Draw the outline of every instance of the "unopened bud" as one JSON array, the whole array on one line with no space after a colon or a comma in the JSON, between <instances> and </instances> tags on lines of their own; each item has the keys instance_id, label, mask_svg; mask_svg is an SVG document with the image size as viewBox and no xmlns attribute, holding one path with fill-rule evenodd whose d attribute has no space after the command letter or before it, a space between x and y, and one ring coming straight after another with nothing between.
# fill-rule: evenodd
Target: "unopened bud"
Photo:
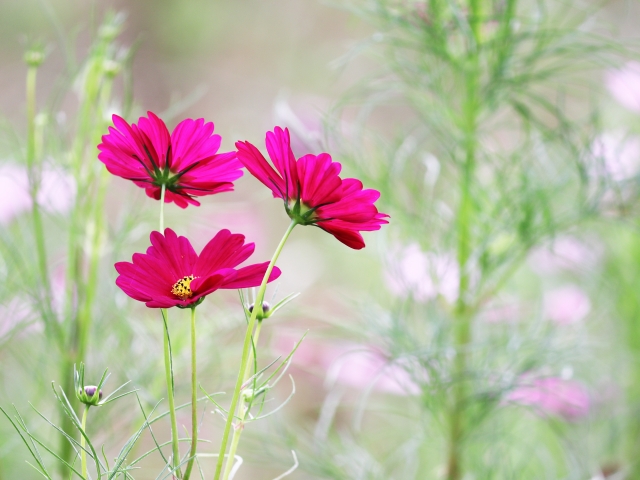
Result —
<instances>
[{"instance_id":1,"label":"unopened bud","mask_svg":"<svg viewBox=\"0 0 640 480\"><path fill-rule=\"evenodd\" d=\"M100 38L108 42L112 41L119 35L120 31L119 26L111 24L105 24L100 27L98 34Z\"/></svg>"},{"instance_id":2,"label":"unopened bud","mask_svg":"<svg viewBox=\"0 0 640 480\"><path fill-rule=\"evenodd\" d=\"M97 386L85 386L84 390L79 388L77 397L81 402L87 405L94 406L98 405L99 401L101 400L103 395L102 390L99 391L96 399L95 397L97 389Z\"/></svg>"},{"instance_id":3,"label":"unopened bud","mask_svg":"<svg viewBox=\"0 0 640 480\"><path fill-rule=\"evenodd\" d=\"M85 389L85 393L89 396L92 397L94 396L97 389L97 387L95 386L85 386L84 391ZM99 399L101 399L103 395L102 390L100 390L98 395L99 397Z\"/></svg>"},{"instance_id":4,"label":"unopened bud","mask_svg":"<svg viewBox=\"0 0 640 480\"><path fill-rule=\"evenodd\" d=\"M249 402L253 399L254 393L253 389L248 388L244 390L243 389L242 394L241 394L245 402Z\"/></svg>"},{"instance_id":5,"label":"unopened bud","mask_svg":"<svg viewBox=\"0 0 640 480\"><path fill-rule=\"evenodd\" d=\"M108 59L103 61L103 69L104 73L108 76L114 77L115 76L119 73L121 68L121 65L118 61Z\"/></svg>"},{"instance_id":6,"label":"unopened bud","mask_svg":"<svg viewBox=\"0 0 640 480\"><path fill-rule=\"evenodd\" d=\"M30 67L37 67L43 63L45 56L43 49L30 49L25 53L24 58L25 63Z\"/></svg>"},{"instance_id":7,"label":"unopened bud","mask_svg":"<svg viewBox=\"0 0 640 480\"><path fill-rule=\"evenodd\" d=\"M265 301L262 304L262 312L258 312L256 318L260 320L263 320L264 318L268 318L267 312L269 311L270 307L269 303ZM252 313L254 308L254 304L251 304L248 308L249 313Z\"/></svg>"}]
</instances>

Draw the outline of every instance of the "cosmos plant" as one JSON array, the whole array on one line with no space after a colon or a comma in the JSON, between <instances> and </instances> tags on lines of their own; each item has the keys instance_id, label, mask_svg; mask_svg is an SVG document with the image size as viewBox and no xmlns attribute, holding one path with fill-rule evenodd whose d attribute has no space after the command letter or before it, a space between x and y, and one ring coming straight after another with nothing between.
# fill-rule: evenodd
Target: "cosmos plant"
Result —
<instances>
[{"instance_id":1,"label":"cosmos plant","mask_svg":"<svg viewBox=\"0 0 640 480\"><path fill-rule=\"evenodd\" d=\"M214 133L214 124L203 119L184 119L170 132L162 119L152 112L148 113L131 124L119 115L112 115L112 122L98 147L98 159L110 174L120 177L145 190L148 197L159 201L159 229L149 233L150 245L144 253L134 253L130 262L120 261L115 264L117 286L129 297L160 313L163 336L164 370L169 411L167 416L151 418L145 414L146 422L126 445L113 468L100 459L87 433L89 408L102 406L125 395L136 394L135 390L103 399L103 388L107 374L95 385L85 386L84 358L80 358L73 385L76 401L85 406L82 419L77 415L71 392L64 386L54 392L69 423L60 428L68 442L57 454L64 476L70 471L87 480L91 462L99 479L106 475L111 478L136 464L143 456L126 464L126 458L144 429L151 431L151 423L167 417L171 428L171 454L166 458L156 440L157 450L166 463L165 474L181 480L192 479L196 466L202 472L198 459L204 447L199 445L198 390L196 344L196 309L207 308L206 298L219 290L257 288L253 304L247 306L241 293L242 311L247 321L237 380L227 409L205 391L205 397L215 403L226 418L213 476L215 480L232 478L241 463L236 453L245 424L266 416L252 413L254 405L262 411L267 393L282 377L299 343L265 380L263 371L257 371L258 341L262 324L296 295L290 295L272 307L264 301L267 284L278 279L282 273L276 263L292 230L298 225L315 225L354 250L365 246L361 232L377 230L388 221L388 215L379 212L375 204L380 195L378 191L365 189L358 179L339 177L341 166L326 153L305 155L296 160L291 152L289 131L278 127L267 133L267 150L276 168L277 174L257 148L248 142L237 142L238 151L219 153L221 137ZM165 202L183 208L200 206L199 198L232 191L236 180L241 177L245 167L284 202L285 210L291 221L270 261L245 265L254 252L255 244L245 242L245 236L222 228L197 254L190 240L164 225ZM188 452L181 451L176 411L173 359L179 352L172 348L170 332L174 327L169 317L171 307L189 310L191 347L191 432ZM43 462L38 461L36 469L47 478L51 478ZM24 438L23 423L12 421L13 426ZM75 466L74 451L80 454L80 469ZM76 431L80 433L80 443L74 438ZM34 454L34 447L28 440L27 445Z\"/></svg>"}]
</instances>

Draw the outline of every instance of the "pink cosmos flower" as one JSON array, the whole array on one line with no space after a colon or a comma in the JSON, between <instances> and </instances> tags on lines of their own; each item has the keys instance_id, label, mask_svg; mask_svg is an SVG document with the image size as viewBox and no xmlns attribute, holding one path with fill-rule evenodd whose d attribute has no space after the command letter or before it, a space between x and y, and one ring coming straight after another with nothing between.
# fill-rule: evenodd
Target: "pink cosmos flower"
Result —
<instances>
[{"instance_id":1,"label":"pink cosmos flower","mask_svg":"<svg viewBox=\"0 0 640 480\"><path fill-rule=\"evenodd\" d=\"M295 353L293 362L295 366L326 374L326 383L330 385L337 384L359 390L371 389L377 392L404 396L421 394L421 388L398 361L392 362L386 354L376 347L347 342L321 342L305 339L299 346ZM297 338L285 334L277 336L276 351L286 356L296 342Z\"/></svg>"},{"instance_id":2,"label":"pink cosmos flower","mask_svg":"<svg viewBox=\"0 0 640 480\"><path fill-rule=\"evenodd\" d=\"M233 182L242 176L241 165L236 158L236 152L217 153L221 142L220 135L212 135L215 125L202 119L186 119L179 123L170 135L164 122L151 112L147 112L148 117L141 117L137 124L129 124L116 114L112 116L114 127L109 127L109 134L103 136L98 157L105 165L110 173L132 181L140 187L145 189L148 196L157 200L161 198L161 186L166 185L165 203L173 202L181 208L185 208L190 204L197 206L201 204L193 197L214 194L233 190Z\"/></svg>"},{"instance_id":3,"label":"pink cosmos flower","mask_svg":"<svg viewBox=\"0 0 640 480\"><path fill-rule=\"evenodd\" d=\"M545 416L558 416L570 421L575 421L587 415L590 408L590 398L586 389L581 383L556 377L549 377L545 378L527 379L507 396L507 401L535 407L539 413Z\"/></svg>"},{"instance_id":4,"label":"pink cosmos flower","mask_svg":"<svg viewBox=\"0 0 640 480\"><path fill-rule=\"evenodd\" d=\"M164 235L156 231L151 233L150 238L152 246L148 248L146 254L135 253L131 262L116 262L115 267L119 274L116 283L127 295L136 300L144 302L148 308L167 308L175 306L182 308L192 308L201 303L205 296L219 289L238 289L259 286L265 274L269 262L251 265L238 269L234 269L251 256L255 247L254 243L244 244L244 236L240 234L231 234L227 229L219 231L211 241L205 246L200 255L196 254L188 239L167 228ZM280 269L274 267L269 278L271 282L280 276Z\"/></svg>"},{"instance_id":5,"label":"pink cosmos flower","mask_svg":"<svg viewBox=\"0 0 640 480\"><path fill-rule=\"evenodd\" d=\"M569 324L576 323L584 319L589 313L591 309L591 303L589 298L583 290L574 285L568 285L545 293L544 298L544 312L546 317L555 322L561 324Z\"/></svg>"},{"instance_id":6,"label":"pink cosmos flower","mask_svg":"<svg viewBox=\"0 0 640 480\"><path fill-rule=\"evenodd\" d=\"M554 274L560 271L565 270L577 271L594 268L601 259L603 251L603 247L591 238L587 243L575 237L569 236L559 236L550 243L535 249L529 255L528 262L531 268L537 273L542 275L547 274Z\"/></svg>"},{"instance_id":7,"label":"pink cosmos flower","mask_svg":"<svg viewBox=\"0 0 640 480\"><path fill-rule=\"evenodd\" d=\"M266 148L276 171L255 146L248 142L237 142L238 158L249 171L253 175L272 191L274 197L283 199L286 212L293 220L302 225L316 225L331 234L342 243L354 249L361 249L366 245L359 231L370 231L379 230L382 224L387 224L388 215L379 212L374 204L380 195L379 191L368 189L364 190L362 182L353 178L340 179L341 164L333 161L330 155L326 153L305 155L296 160L290 146L290 137L288 129L283 130L279 127L275 127L274 131L266 133Z\"/></svg>"}]
</instances>

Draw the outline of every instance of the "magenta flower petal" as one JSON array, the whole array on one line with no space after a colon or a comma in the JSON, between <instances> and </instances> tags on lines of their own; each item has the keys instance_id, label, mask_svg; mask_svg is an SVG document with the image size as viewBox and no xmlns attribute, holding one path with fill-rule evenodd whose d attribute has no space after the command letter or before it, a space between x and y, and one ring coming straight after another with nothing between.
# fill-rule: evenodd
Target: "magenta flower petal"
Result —
<instances>
[{"instance_id":1,"label":"magenta flower petal","mask_svg":"<svg viewBox=\"0 0 640 480\"><path fill-rule=\"evenodd\" d=\"M227 230L222 230L212 239L198 256L186 237L176 235L174 231L168 228L162 233L155 231L150 234L151 245L145 253L135 253L132 258L132 262L117 262L115 267L119 275L115 283L131 298L143 302L150 308L195 307L202 301L205 296L221 288L240 288L258 286L261 282L266 270L267 263L251 265L239 269L235 268L253 253L254 244L244 244L244 235L232 234ZM275 280L280 274L280 270L275 267L268 281Z\"/></svg>"},{"instance_id":2,"label":"magenta flower petal","mask_svg":"<svg viewBox=\"0 0 640 480\"><path fill-rule=\"evenodd\" d=\"M257 148L248 142L237 142L236 147L238 150L238 159L249 172L272 191L274 198L279 198L286 199L286 187L284 181L274 170Z\"/></svg>"},{"instance_id":3,"label":"magenta flower petal","mask_svg":"<svg viewBox=\"0 0 640 480\"><path fill-rule=\"evenodd\" d=\"M266 146L270 157L274 165L284 180L285 186L285 192L289 192L293 195L298 190L298 177L295 157L290 146L290 136L288 130L283 131L280 127L276 127L273 132L267 132L266 137Z\"/></svg>"},{"instance_id":4,"label":"magenta flower petal","mask_svg":"<svg viewBox=\"0 0 640 480\"><path fill-rule=\"evenodd\" d=\"M236 278L227 282L220 288L227 289L233 289L246 288L260 285L268 267L269 262L263 262L265 263L252 265L238 269ZM281 273L280 269L274 265L269 277L269 282L273 281L280 277Z\"/></svg>"},{"instance_id":5,"label":"magenta flower petal","mask_svg":"<svg viewBox=\"0 0 640 480\"><path fill-rule=\"evenodd\" d=\"M109 133L103 136L98 157L110 173L132 181L138 186L145 189L147 195L151 198L160 199L162 185L166 187L165 202L172 202L184 209L189 205L201 205L194 197L214 194L233 190L233 182L242 176L242 165L236 158L236 152L218 153L221 141L220 136L213 134L215 124L199 119L186 119L179 123L171 134L162 120L149 111L146 117L141 117L137 124L129 124L118 115L113 116L114 127L109 127Z\"/></svg>"},{"instance_id":6,"label":"magenta flower petal","mask_svg":"<svg viewBox=\"0 0 640 480\"><path fill-rule=\"evenodd\" d=\"M360 249L365 247L364 241L359 231L375 231L380 229L381 225L389 223L386 219L389 216L378 212L375 217L369 221L357 223L350 222L339 219L318 222L317 226L335 236L341 242L354 249Z\"/></svg>"},{"instance_id":7,"label":"magenta flower petal","mask_svg":"<svg viewBox=\"0 0 640 480\"><path fill-rule=\"evenodd\" d=\"M255 247L254 243L244 244L245 236L240 234L231 234L229 230L224 229L220 231L214 237L203 249L199 257L194 270L196 276L206 276L211 274L214 269L227 268L231 268L241 263L247 259L253 254Z\"/></svg>"},{"instance_id":8,"label":"magenta flower petal","mask_svg":"<svg viewBox=\"0 0 640 480\"><path fill-rule=\"evenodd\" d=\"M301 180L301 186L300 199L306 205L314 205L314 206L336 202L342 198L342 181L339 176L341 169L341 164L337 162L332 162L331 157L325 153L317 156L308 154L302 157L298 160L298 174Z\"/></svg>"},{"instance_id":9,"label":"magenta flower petal","mask_svg":"<svg viewBox=\"0 0 640 480\"><path fill-rule=\"evenodd\" d=\"M316 225L334 236L340 241L351 248L360 249L366 246L360 232L378 230L384 224L388 223L388 215L379 212L374 204L381 194L376 190L364 189L360 180L348 178L343 180L340 176L341 164L333 161L329 154L323 153L317 155L307 154L296 160L290 148L290 138L288 130L275 127L274 131L266 133L266 146L275 170L255 146L246 141L235 143L238 150L238 160L259 180L272 191L274 197L284 199L286 213L300 225Z\"/></svg>"}]
</instances>

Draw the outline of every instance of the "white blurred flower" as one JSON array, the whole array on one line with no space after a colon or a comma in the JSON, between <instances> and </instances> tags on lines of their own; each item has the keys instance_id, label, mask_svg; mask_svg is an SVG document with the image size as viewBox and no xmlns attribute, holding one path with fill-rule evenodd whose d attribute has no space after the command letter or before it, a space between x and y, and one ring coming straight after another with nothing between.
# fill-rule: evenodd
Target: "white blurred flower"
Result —
<instances>
[{"instance_id":1,"label":"white blurred flower","mask_svg":"<svg viewBox=\"0 0 640 480\"><path fill-rule=\"evenodd\" d=\"M407 297L411 295L416 301L427 301L442 295L448 302L453 303L458 297L459 280L460 276L458 266L454 256L447 254L424 253L417 244L413 243L403 248L392 250L385 275L385 281L391 293L399 297Z\"/></svg>"},{"instance_id":2,"label":"white blurred flower","mask_svg":"<svg viewBox=\"0 0 640 480\"><path fill-rule=\"evenodd\" d=\"M638 174L640 170L640 140L636 137L626 137L620 133L608 133L602 135L595 140L592 151L598 163L592 166L591 171L592 175L607 178L613 181L618 182L628 179Z\"/></svg>"},{"instance_id":3,"label":"white blurred flower","mask_svg":"<svg viewBox=\"0 0 640 480\"><path fill-rule=\"evenodd\" d=\"M625 64L622 68L606 72L604 80L608 89L615 99L622 105L630 110L640 113L640 62L631 61Z\"/></svg>"},{"instance_id":4,"label":"white blurred flower","mask_svg":"<svg viewBox=\"0 0 640 480\"><path fill-rule=\"evenodd\" d=\"M29 184L26 167L12 164L2 164L0 168L0 224L6 224L19 215L31 209L31 200L29 192ZM41 183L38 195L38 202L45 211L51 213L63 213L71 209L75 196L75 183L72 177L49 167L44 167L41 174Z\"/></svg>"}]
</instances>

